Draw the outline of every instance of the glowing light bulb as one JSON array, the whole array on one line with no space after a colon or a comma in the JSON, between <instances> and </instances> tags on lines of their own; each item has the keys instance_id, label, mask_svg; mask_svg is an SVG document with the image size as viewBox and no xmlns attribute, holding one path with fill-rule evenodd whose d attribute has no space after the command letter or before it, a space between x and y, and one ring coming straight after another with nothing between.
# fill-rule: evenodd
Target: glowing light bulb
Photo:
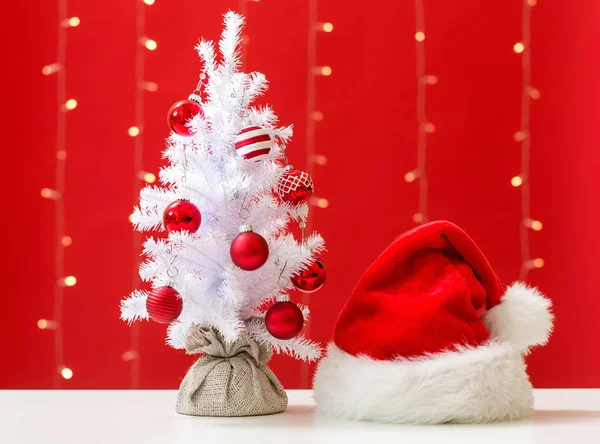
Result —
<instances>
[{"instance_id":1,"label":"glowing light bulb","mask_svg":"<svg viewBox=\"0 0 600 444\"><path fill-rule=\"evenodd\" d=\"M138 127L137 126L133 126L129 128L128 131L129 136L134 137L138 136L140 132Z\"/></svg>"},{"instance_id":2,"label":"glowing light bulb","mask_svg":"<svg viewBox=\"0 0 600 444\"><path fill-rule=\"evenodd\" d=\"M418 176L418 172L415 170L408 172L404 175L404 180L409 183L413 182Z\"/></svg>"},{"instance_id":3,"label":"glowing light bulb","mask_svg":"<svg viewBox=\"0 0 600 444\"><path fill-rule=\"evenodd\" d=\"M67 152L64 150L58 150L56 154L56 158L59 160L65 160L67 156Z\"/></svg>"},{"instance_id":4,"label":"glowing light bulb","mask_svg":"<svg viewBox=\"0 0 600 444\"><path fill-rule=\"evenodd\" d=\"M63 367L60 371L62 377L67 380L71 379L73 376L73 371L70 369L66 367Z\"/></svg>"},{"instance_id":5,"label":"glowing light bulb","mask_svg":"<svg viewBox=\"0 0 600 444\"><path fill-rule=\"evenodd\" d=\"M323 31L328 33L333 31L333 24L329 22L325 22L327 23L322 23L320 26Z\"/></svg>"},{"instance_id":6,"label":"glowing light bulb","mask_svg":"<svg viewBox=\"0 0 600 444\"><path fill-rule=\"evenodd\" d=\"M421 31L419 31L415 33L415 40L419 42L421 42L425 40L425 33Z\"/></svg>"},{"instance_id":7,"label":"glowing light bulb","mask_svg":"<svg viewBox=\"0 0 600 444\"><path fill-rule=\"evenodd\" d=\"M544 259L540 258L537 258L533 260L532 263L535 268L542 268L545 264L545 263Z\"/></svg>"},{"instance_id":8,"label":"glowing light bulb","mask_svg":"<svg viewBox=\"0 0 600 444\"><path fill-rule=\"evenodd\" d=\"M516 43L515 43L513 47L514 52L519 54L523 52L525 48L524 44L520 42Z\"/></svg>"},{"instance_id":9,"label":"glowing light bulb","mask_svg":"<svg viewBox=\"0 0 600 444\"><path fill-rule=\"evenodd\" d=\"M144 38L143 41L143 43L148 50L153 51L156 49L157 49L157 42L153 40L148 38Z\"/></svg>"},{"instance_id":10,"label":"glowing light bulb","mask_svg":"<svg viewBox=\"0 0 600 444\"><path fill-rule=\"evenodd\" d=\"M541 221L537 220L529 219L525 219L524 224L526 227L530 228L535 231L540 231L543 229L543 225Z\"/></svg>"},{"instance_id":11,"label":"glowing light bulb","mask_svg":"<svg viewBox=\"0 0 600 444\"><path fill-rule=\"evenodd\" d=\"M42 74L45 75L50 75L57 72L61 70L61 65L57 63L52 63L54 64L47 65L42 68Z\"/></svg>"},{"instance_id":12,"label":"glowing light bulb","mask_svg":"<svg viewBox=\"0 0 600 444\"><path fill-rule=\"evenodd\" d=\"M40 191L41 197L49 199L56 200L60 198L60 194L58 191L48 188L44 188Z\"/></svg>"},{"instance_id":13,"label":"glowing light bulb","mask_svg":"<svg viewBox=\"0 0 600 444\"><path fill-rule=\"evenodd\" d=\"M522 185L523 181L521 177L522 176L514 176L511 180L511 185L514 187L518 187Z\"/></svg>"},{"instance_id":14,"label":"glowing light bulb","mask_svg":"<svg viewBox=\"0 0 600 444\"><path fill-rule=\"evenodd\" d=\"M316 155L315 158L315 163L322 166L327 164L328 160L326 156L322 155Z\"/></svg>"},{"instance_id":15,"label":"glowing light bulb","mask_svg":"<svg viewBox=\"0 0 600 444\"><path fill-rule=\"evenodd\" d=\"M527 132L525 131L518 131L514 133L513 138L515 141L520 142L526 139L527 137Z\"/></svg>"},{"instance_id":16,"label":"glowing light bulb","mask_svg":"<svg viewBox=\"0 0 600 444\"><path fill-rule=\"evenodd\" d=\"M328 66L325 66L321 68L321 74L325 76L330 76L332 73L332 68Z\"/></svg>"},{"instance_id":17,"label":"glowing light bulb","mask_svg":"<svg viewBox=\"0 0 600 444\"><path fill-rule=\"evenodd\" d=\"M527 4L531 7L535 6L537 4L537 0L527 0Z\"/></svg>"},{"instance_id":18,"label":"glowing light bulb","mask_svg":"<svg viewBox=\"0 0 600 444\"><path fill-rule=\"evenodd\" d=\"M68 110L72 110L76 108L78 104L76 99L69 99L65 104L65 108Z\"/></svg>"},{"instance_id":19,"label":"glowing light bulb","mask_svg":"<svg viewBox=\"0 0 600 444\"><path fill-rule=\"evenodd\" d=\"M413 221L418 224L423 222L424 218L422 214L420 213L415 213L413 216Z\"/></svg>"},{"instance_id":20,"label":"glowing light bulb","mask_svg":"<svg viewBox=\"0 0 600 444\"><path fill-rule=\"evenodd\" d=\"M133 213L129 215L128 218L129 222L132 223L133 223Z\"/></svg>"},{"instance_id":21,"label":"glowing light bulb","mask_svg":"<svg viewBox=\"0 0 600 444\"><path fill-rule=\"evenodd\" d=\"M144 180L148 183L154 183L156 179L156 176L152 173L145 173L143 177Z\"/></svg>"},{"instance_id":22,"label":"glowing light bulb","mask_svg":"<svg viewBox=\"0 0 600 444\"><path fill-rule=\"evenodd\" d=\"M439 79L437 76L433 75L426 75L428 76L424 76L423 80L425 84L434 85L438 83Z\"/></svg>"},{"instance_id":23,"label":"glowing light bulb","mask_svg":"<svg viewBox=\"0 0 600 444\"><path fill-rule=\"evenodd\" d=\"M64 285L68 287L70 287L74 286L77 282L77 280L75 276L68 276L64 278Z\"/></svg>"},{"instance_id":24,"label":"glowing light bulb","mask_svg":"<svg viewBox=\"0 0 600 444\"><path fill-rule=\"evenodd\" d=\"M323 198L319 198L316 203L317 206L324 209L328 207L329 206L329 202L327 199Z\"/></svg>"},{"instance_id":25,"label":"glowing light bulb","mask_svg":"<svg viewBox=\"0 0 600 444\"><path fill-rule=\"evenodd\" d=\"M435 125L432 123L425 123L424 126L424 130L428 133L434 133L436 129Z\"/></svg>"},{"instance_id":26,"label":"glowing light bulb","mask_svg":"<svg viewBox=\"0 0 600 444\"><path fill-rule=\"evenodd\" d=\"M73 27L77 27L80 23L80 20L77 16L69 18L67 22L69 26Z\"/></svg>"},{"instance_id":27,"label":"glowing light bulb","mask_svg":"<svg viewBox=\"0 0 600 444\"><path fill-rule=\"evenodd\" d=\"M144 3L149 6L153 5L155 2L155 0L143 0Z\"/></svg>"},{"instance_id":28,"label":"glowing light bulb","mask_svg":"<svg viewBox=\"0 0 600 444\"><path fill-rule=\"evenodd\" d=\"M145 81L140 84L140 86L141 88L150 92L156 92L158 89L158 84L155 82Z\"/></svg>"},{"instance_id":29,"label":"glowing light bulb","mask_svg":"<svg viewBox=\"0 0 600 444\"><path fill-rule=\"evenodd\" d=\"M541 95L540 91L533 87L529 87L529 93L530 97L534 100L536 100L540 99Z\"/></svg>"},{"instance_id":30,"label":"glowing light bulb","mask_svg":"<svg viewBox=\"0 0 600 444\"><path fill-rule=\"evenodd\" d=\"M53 330L56 329L57 325L55 321L43 319L39 319L37 323L38 328L43 330L45 329L49 330Z\"/></svg>"},{"instance_id":31,"label":"glowing light bulb","mask_svg":"<svg viewBox=\"0 0 600 444\"><path fill-rule=\"evenodd\" d=\"M320 111L313 111L312 116L315 121L322 121L324 118L324 114Z\"/></svg>"},{"instance_id":32,"label":"glowing light bulb","mask_svg":"<svg viewBox=\"0 0 600 444\"><path fill-rule=\"evenodd\" d=\"M125 361L130 361L136 359L138 356L138 352L134 350L130 350L125 352L122 354L122 360Z\"/></svg>"},{"instance_id":33,"label":"glowing light bulb","mask_svg":"<svg viewBox=\"0 0 600 444\"><path fill-rule=\"evenodd\" d=\"M72 243L72 239L70 236L64 235L66 236L62 236L61 240L61 244L64 246L70 246Z\"/></svg>"}]
</instances>

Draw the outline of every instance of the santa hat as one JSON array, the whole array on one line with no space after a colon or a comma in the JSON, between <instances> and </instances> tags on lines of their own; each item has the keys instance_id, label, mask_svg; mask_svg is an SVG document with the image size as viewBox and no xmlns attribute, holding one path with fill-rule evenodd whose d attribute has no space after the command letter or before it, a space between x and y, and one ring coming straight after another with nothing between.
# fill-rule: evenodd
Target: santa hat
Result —
<instances>
[{"instance_id":1,"label":"santa hat","mask_svg":"<svg viewBox=\"0 0 600 444\"><path fill-rule=\"evenodd\" d=\"M314 380L314 396L320 413L351 419L398 423L470 423L517 419L528 415L532 407L532 391L523 357L533 345L545 345L552 330L553 319L550 302L538 290L519 283L504 288L481 251L465 232L452 223L437 221L416 228L398 237L365 272L338 318L327 354L319 363Z\"/></svg>"}]
</instances>

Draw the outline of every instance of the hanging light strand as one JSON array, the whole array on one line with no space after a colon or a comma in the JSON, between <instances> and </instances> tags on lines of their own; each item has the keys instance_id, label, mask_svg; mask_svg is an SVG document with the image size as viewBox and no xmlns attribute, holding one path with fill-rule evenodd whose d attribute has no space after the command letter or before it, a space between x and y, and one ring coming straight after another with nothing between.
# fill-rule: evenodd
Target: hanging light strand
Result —
<instances>
[{"instance_id":1,"label":"hanging light strand","mask_svg":"<svg viewBox=\"0 0 600 444\"><path fill-rule=\"evenodd\" d=\"M56 240L55 255L55 277L53 307L53 319L39 319L36 326L41 330L52 331L54 336L54 388L60 388L62 379L67 380L73 378L73 371L65 365L64 360L63 321L65 288L74 286L77 281L76 276L66 276L65 269L65 249L72 244L72 238L66 234L65 207L65 184L67 149L66 141L67 131L67 113L75 109L78 104L77 100L72 98L67 99L67 77L66 62L68 29L79 26L80 22L79 17L67 17L67 0L58 0L57 61L43 67L42 74L46 76L56 75L57 83L57 112L55 179L55 188L43 188L40 193L43 198L53 201L55 206L55 236Z\"/></svg>"},{"instance_id":2,"label":"hanging light strand","mask_svg":"<svg viewBox=\"0 0 600 444\"><path fill-rule=\"evenodd\" d=\"M543 267L545 261L541 258L532 258L530 253L529 230L540 231L543 227L542 222L531 217L530 163L531 144L530 123L530 115L531 101L540 99L540 93L532 84L531 55L531 22L532 8L536 5L536 0L524 0L522 14L522 40L513 45L514 52L520 54L522 73L522 89L520 129L512 136L516 142L520 143L521 149L521 173L511 179L512 186L520 188L521 198L521 220L519 232L521 257L520 280L526 280L529 270Z\"/></svg>"},{"instance_id":3,"label":"hanging light strand","mask_svg":"<svg viewBox=\"0 0 600 444\"><path fill-rule=\"evenodd\" d=\"M316 81L319 76L328 77L332 75L333 71L331 67L326 65L322 66L317 64L317 42L319 33L329 33L333 31L333 24L329 22L318 22L318 0L308 0L307 84L306 115L306 162L305 171L312 178L317 166L323 166L327 164L327 159L325 155L316 153L316 142L315 137L316 123L324 120L324 114L316 108ZM312 231L314 207L324 209L329 206L329 202L325 197L312 196L309 201L310 209L307 219L304 223L303 231L308 233ZM300 386L309 386L309 366L305 361L300 368ZM307 306L309 295L302 294L301 303ZM304 331L306 336L310 336L310 323L308 323Z\"/></svg>"},{"instance_id":4,"label":"hanging light strand","mask_svg":"<svg viewBox=\"0 0 600 444\"><path fill-rule=\"evenodd\" d=\"M416 45L416 67L417 89L416 114L418 126L417 147L417 167L404 175L405 182L418 182L418 210L413 216L413 221L417 224L422 224L428 222L428 179L426 168L427 138L429 134L435 132L435 125L427 120L426 113L426 106L427 88L438 83L438 77L434 75L430 75L426 74L425 40L426 39L425 28L424 5L423 0L415 0L415 32L414 36Z\"/></svg>"},{"instance_id":5,"label":"hanging light strand","mask_svg":"<svg viewBox=\"0 0 600 444\"><path fill-rule=\"evenodd\" d=\"M135 173L133 183L132 201L137 203L142 183L155 183L155 175L143 169L144 152L145 120L144 106L145 106L145 92L154 92L158 90L158 83L145 80L145 65L146 51L153 51L157 49L158 43L145 35L145 8L154 5L155 0L136 0L136 39L137 43L135 57L135 125L128 129L128 135L134 139L133 162ZM139 352L140 334L140 323L134 323L130 330L130 342L129 349L122 354L123 361L130 362L130 388L135 389L139 388L140 372L140 356ZM140 232L134 230L133 235L132 246L134 262L132 272L132 288L138 288L141 282L138 271L139 263L139 246L143 240Z\"/></svg>"}]
</instances>

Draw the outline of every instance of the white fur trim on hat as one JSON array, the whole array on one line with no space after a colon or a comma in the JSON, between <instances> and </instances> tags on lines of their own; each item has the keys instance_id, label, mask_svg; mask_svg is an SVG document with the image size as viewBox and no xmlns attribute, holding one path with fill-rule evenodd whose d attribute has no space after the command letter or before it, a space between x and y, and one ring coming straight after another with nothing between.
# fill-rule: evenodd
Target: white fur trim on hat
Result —
<instances>
[{"instance_id":1,"label":"white fur trim on hat","mask_svg":"<svg viewBox=\"0 0 600 444\"><path fill-rule=\"evenodd\" d=\"M413 423L424 424L447 423L477 423L519 419L529 415L532 408L533 394L522 357L518 350L510 344L492 341L478 347L465 347L412 359L401 358L391 361L380 361L364 356L354 356L346 353L330 342L326 356L320 361L314 379L314 395L319 413L342 418L393 423Z\"/></svg>"},{"instance_id":2,"label":"white fur trim on hat","mask_svg":"<svg viewBox=\"0 0 600 444\"><path fill-rule=\"evenodd\" d=\"M532 346L546 344L553 328L553 315L551 311L551 301L535 288L531 288L520 282L516 282L508 287L499 304L483 314L482 319L488 330L493 338L511 343L524 353Z\"/></svg>"}]
</instances>

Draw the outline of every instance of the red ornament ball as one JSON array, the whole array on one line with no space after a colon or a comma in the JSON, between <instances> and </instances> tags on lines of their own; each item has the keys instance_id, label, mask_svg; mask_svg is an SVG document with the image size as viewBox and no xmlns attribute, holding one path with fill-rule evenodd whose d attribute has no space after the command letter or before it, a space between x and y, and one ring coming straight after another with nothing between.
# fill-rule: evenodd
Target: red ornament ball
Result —
<instances>
[{"instance_id":1,"label":"red ornament ball","mask_svg":"<svg viewBox=\"0 0 600 444\"><path fill-rule=\"evenodd\" d=\"M269 256L269 250L267 242L260 234L253 232L251 225L244 225L240 228L240 232L233 241L230 248L230 252L231 258L235 265L244 270L249 271L257 270L265 264Z\"/></svg>"},{"instance_id":2,"label":"red ornament ball","mask_svg":"<svg viewBox=\"0 0 600 444\"><path fill-rule=\"evenodd\" d=\"M309 175L305 172L295 169L291 166L287 166L283 174L279 180L277 191L282 200L295 205L307 202L310 198L314 189L312 180Z\"/></svg>"},{"instance_id":3,"label":"red ornament ball","mask_svg":"<svg viewBox=\"0 0 600 444\"><path fill-rule=\"evenodd\" d=\"M265 325L269 333L274 337L281 340L288 340L294 338L302 329L304 322L304 318L301 310L297 305L289 301L289 296L284 295L284 298L278 297L277 302L270 307L265 316Z\"/></svg>"},{"instance_id":4,"label":"red ornament ball","mask_svg":"<svg viewBox=\"0 0 600 444\"><path fill-rule=\"evenodd\" d=\"M183 304L178 292L173 288L169 286L163 286L161 287L154 288L150 291L146 301L146 309L151 319L158 323L164 324L168 324L176 320L182 312Z\"/></svg>"},{"instance_id":5,"label":"red ornament ball","mask_svg":"<svg viewBox=\"0 0 600 444\"><path fill-rule=\"evenodd\" d=\"M312 293L320 289L325 283L327 275L327 270L320 260L316 259L305 269L295 274L291 278L291 282L298 290L304 293Z\"/></svg>"},{"instance_id":6,"label":"red ornament ball","mask_svg":"<svg viewBox=\"0 0 600 444\"><path fill-rule=\"evenodd\" d=\"M249 160L257 162L267 157L271 149L271 139L267 131L259 126L255 125L244 127L235 139L234 145L236 149L236 153L245 160Z\"/></svg>"},{"instance_id":7,"label":"red ornament ball","mask_svg":"<svg viewBox=\"0 0 600 444\"><path fill-rule=\"evenodd\" d=\"M185 200L177 200L168 205L164 211L163 216L163 222L165 227L169 232L182 231L189 231L190 233L194 233L199 229L201 222L201 215L198 207L189 201Z\"/></svg>"},{"instance_id":8,"label":"red ornament ball","mask_svg":"<svg viewBox=\"0 0 600 444\"><path fill-rule=\"evenodd\" d=\"M167 118L168 123L172 131L181 136L191 136L191 128L187 125L191 119L197 115L203 113L203 111L198 101L186 99L175 103L169 110ZM193 95L192 95L189 97L198 97Z\"/></svg>"}]
</instances>

